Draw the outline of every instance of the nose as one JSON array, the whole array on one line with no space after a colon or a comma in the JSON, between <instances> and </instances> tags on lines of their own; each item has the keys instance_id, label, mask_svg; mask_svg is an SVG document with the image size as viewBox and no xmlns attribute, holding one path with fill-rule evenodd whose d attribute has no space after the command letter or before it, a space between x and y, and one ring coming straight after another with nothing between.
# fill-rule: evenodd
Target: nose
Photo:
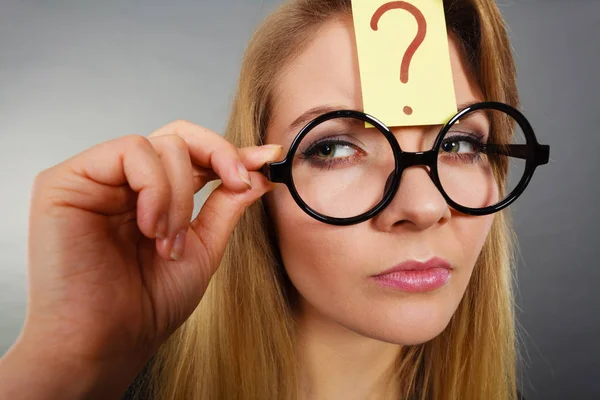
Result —
<instances>
[{"instance_id":1,"label":"nose","mask_svg":"<svg viewBox=\"0 0 600 400\"><path fill-rule=\"evenodd\" d=\"M437 224L447 222L451 216L451 211L443 196L430 178L429 171L426 166L413 166L404 169L401 178L398 190L390 203L374 219L374 223L380 231L390 231L400 225L409 226L417 230L424 230ZM386 184L386 190L392 182L392 173L388 178Z\"/></svg>"}]
</instances>

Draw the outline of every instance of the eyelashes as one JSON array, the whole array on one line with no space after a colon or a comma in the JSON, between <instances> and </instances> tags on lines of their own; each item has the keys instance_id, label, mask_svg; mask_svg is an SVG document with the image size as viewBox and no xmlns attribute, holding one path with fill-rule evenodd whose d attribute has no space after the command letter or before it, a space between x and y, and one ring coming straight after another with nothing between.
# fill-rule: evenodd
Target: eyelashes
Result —
<instances>
[{"instance_id":1,"label":"eyelashes","mask_svg":"<svg viewBox=\"0 0 600 400\"><path fill-rule=\"evenodd\" d=\"M454 132L455 134L446 135L443 140L439 150L438 156L441 161L459 161L463 162L474 163L481 160L486 151L486 144L484 141L484 135L474 132Z\"/></svg>"},{"instance_id":2,"label":"eyelashes","mask_svg":"<svg viewBox=\"0 0 600 400\"><path fill-rule=\"evenodd\" d=\"M306 149L300 152L297 156L298 158L306 161L311 165L316 167L329 169L337 165L351 163L359 157L366 155L365 151L355 144L345 139L328 137L328 138L319 139L309 144Z\"/></svg>"}]
</instances>

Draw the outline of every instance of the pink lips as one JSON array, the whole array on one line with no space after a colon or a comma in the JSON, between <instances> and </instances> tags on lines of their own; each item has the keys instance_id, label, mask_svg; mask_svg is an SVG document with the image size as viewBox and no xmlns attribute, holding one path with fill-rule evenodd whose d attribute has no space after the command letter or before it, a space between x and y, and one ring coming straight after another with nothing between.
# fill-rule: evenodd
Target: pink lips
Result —
<instances>
[{"instance_id":1,"label":"pink lips","mask_svg":"<svg viewBox=\"0 0 600 400\"><path fill-rule=\"evenodd\" d=\"M446 284L449 280L452 267L448 262L440 258L433 258L424 263L412 260L405 262L372 277L382 286L395 288L408 292L425 292L434 290L441 287Z\"/></svg>"}]
</instances>

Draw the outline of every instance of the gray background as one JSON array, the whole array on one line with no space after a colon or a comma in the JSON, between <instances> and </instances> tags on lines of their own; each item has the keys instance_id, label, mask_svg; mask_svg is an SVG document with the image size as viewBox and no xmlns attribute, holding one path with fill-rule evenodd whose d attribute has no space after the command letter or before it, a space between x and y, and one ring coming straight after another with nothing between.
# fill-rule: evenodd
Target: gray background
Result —
<instances>
[{"instance_id":1,"label":"gray background","mask_svg":"<svg viewBox=\"0 0 600 400\"><path fill-rule=\"evenodd\" d=\"M20 332L26 308L26 250L29 194L35 174L97 143L131 133L146 134L174 119L184 118L220 132L225 126L243 50L253 29L281 0L160 1L85 1L0 0L0 222L0 355L6 351ZM520 244L518 304L524 356L521 379L527 399L600 399L600 290L600 264L597 260L599 215L597 206L600 138L599 82L600 60L600 0L528 1L502 0L499 4L507 20L516 55L523 106L541 141L552 145L551 162L538 171L524 196L513 207Z\"/></svg>"}]
</instances>

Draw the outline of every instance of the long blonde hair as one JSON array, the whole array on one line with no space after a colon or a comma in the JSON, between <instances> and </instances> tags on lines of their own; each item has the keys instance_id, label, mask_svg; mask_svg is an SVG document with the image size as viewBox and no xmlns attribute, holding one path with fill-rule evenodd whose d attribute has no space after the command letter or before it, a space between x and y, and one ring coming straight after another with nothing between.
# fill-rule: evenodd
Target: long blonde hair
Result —
<instances>
[{"instance_id":1,"label":"long blonde hair","mask_svg":"<svg viewBox=\"0 0 600 400\"><path fill-rule=\"evenodd\" d=\"M294 288L283 269L263 201L258 201L246 211L230 239L223 260L199 306L189 319L158 351L151 373L155 399L297 399L296 329L293 313ZM403 388L405 399L514 399L516 395L516 350L512 287L513 269L512 251L513 235L507 212L497 214L462 301L446 329L434 339L422 344L404 347L397 361L396 378ZM252 37L244 58L236 96L225 137L237 147L262 144L272 105L275 79L279 71L299 54L314 37L319 27L334 18L351 16L351 0L296 0L286 4L270 15ZM448 31L457 38L471 73L481 87L485 100L498 100L518 107L515 68L503 19L493 0L444 0Z\"/></svg>"}]
</instances>

